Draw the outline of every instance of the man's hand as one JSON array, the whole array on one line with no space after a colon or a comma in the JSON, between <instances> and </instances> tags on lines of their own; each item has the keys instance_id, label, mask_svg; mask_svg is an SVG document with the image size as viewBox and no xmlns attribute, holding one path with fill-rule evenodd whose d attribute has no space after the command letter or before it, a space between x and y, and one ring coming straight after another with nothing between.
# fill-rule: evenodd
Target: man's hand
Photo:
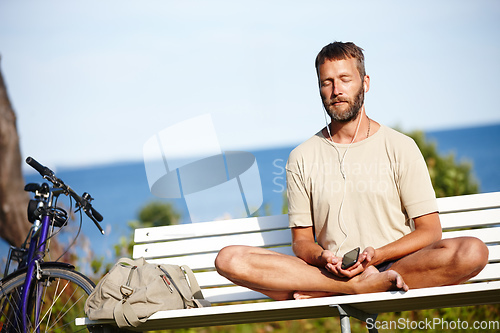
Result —
<instances>
[{"instance_id":1,"label":"man's hand","mask_svg":"<svg viewBox=\"0 0 500 333\"><path fill-rule=\"evenodd\" d=\"M331 251L327 250L322 250L321 254L319 259L324 263L325 263L325 268L331 272L334 273L334 268L338 265L336 264L341 264L341 258L336 257Z\"/></svg>"},{"instance_id":2,"label":"man's hand","mask_svg":"<svg viewBox=\"0 0 500 333\"><path fill-rule=\"evenodd\" d=\"M358 260L354 265L347 269L341 269L342 259L334 256L331 252L326 250L322 252L321 257L328 263L324 266L328 271L340 277L344 277L351 278L363 272L371 263L370 263L375 255L375 249L372 247L368 247L359 255Z\"/></svg>"},{"instance_id":3,"label":"man's hand","mask_svg":"<svg viewBox=\"0 0 500 333\"><path fill-rule=\"evenodd\" d=\"M372 261L375 256L376 251L375 250L373 247L367 247L360 255L358 259L358 262L359 260L361 266L363 266L363 270L367 268L366 267L370 266Z\"/></svg>"}]
</instances>

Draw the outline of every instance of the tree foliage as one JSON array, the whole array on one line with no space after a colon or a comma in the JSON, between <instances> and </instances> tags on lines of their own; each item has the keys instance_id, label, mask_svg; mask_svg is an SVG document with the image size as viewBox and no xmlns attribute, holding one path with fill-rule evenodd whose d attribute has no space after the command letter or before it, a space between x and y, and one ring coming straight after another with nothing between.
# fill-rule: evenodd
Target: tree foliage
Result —
<instances>
[{"instance_id":1,"label":"tree foliage","mask_svg":"<svg viewBox=\"0 0 500 333\"><path fill-rule=\"evenodd\" d=\"M437 197L442 197L462 195L478 193L479 187L478 182L474 176L472 170L472 163L466 161L456 162L453 152L447 155L439 155L436 142L429 142L422 131L414 131L406 134L413 138L421 151L426 162L434 189Z\"/></svg>"},{"instance_id":2,"label":"tree foliage","mask_svg":"<svg viewBox=\"0 0 500 333\"><path fill-rule=\"evenodd\" d=\"M180 214L171 203L153 201L141 208L137 216L137 220L129 221L127 224L131 231L129 235L123 236L119 239L118 243L114 245L114 254L116 258L127 257L132 257L133 247L134 230L140 228L155 227L178 224L181 216ZM96 257L91 260L90 266L95 276L103 275L106 272L110 270L113 264L105 261L103 257Z\"/></svg>"},{"instance_id":3,"label":"tree foliage","mask_svg":"<svg viewBox=\"0 0 500 333\"><path fill-rule=\"evenodd\" d=\"M180 214L171 203L154 201L147 204L139 211L137 220L129 221L127 224L131 231L131 233L127 236L122 236L119 240L118 244L114 245L114 250L116 258L123 257L132 257L133 247L134 230L138 228L156 227L179 224ZM94 274L97 274L101 271L107 271L111 268L111 264L105 264L103 257L99 258L94 258L91 263Z\"/></svg>"},{"instance_id":4,"label":"tree foliage","mask_svg":"<svg viewBox=\"0 0 500 333\"><path fill-rule=\"evenodd\" d=\"M155 227L159 226L174 225L179 223L180 215L173 206L171 203L155 202L157 201L148 203L145 207L141 209L138 215L138 221L133 221L129 223L130 226L135 225L139 225L144 228L147 227Z\"/></svg>"}]
</instances>

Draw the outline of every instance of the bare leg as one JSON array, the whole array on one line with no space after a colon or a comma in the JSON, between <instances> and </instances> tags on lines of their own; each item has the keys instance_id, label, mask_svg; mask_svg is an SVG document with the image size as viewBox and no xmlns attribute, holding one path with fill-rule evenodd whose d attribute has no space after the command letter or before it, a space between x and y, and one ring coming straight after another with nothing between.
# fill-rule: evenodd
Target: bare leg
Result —
<instances>
[{"instance_id":1,"label":"bare leg","mask_svg":"<svg viewBox=\"0 0 500 333\"><path fill-rule=\"evenodd\" d=\"M410 288L418 288L458 284L466 281L480 272L488 262L488 250L485 244L478 239L471 237L462 237L458 238L441 240L433 244L407 256L397 261L392 265L391 269L397 271L404 279L407 284Z\"/></svg>"},{"instance_id":2,"label":"bare leg","mask_svg":"<svg viewBox=\"0 0 500 333\"><path fill-rule=\"evenodd\" d=\"M315 292L324 292L330 295L341 294L352 294L383 291L389 290L394 288L407 289L400 275L393 271L381 273L371 270L365 274L349 279L337 277L323 269L309 265L297 257L290 256L263 249L244 246L230 246L221 250L216 260L216 268L219 273L235 283L263 293L274 299L293 299L295 290L305 290Z\"/></svg>"},{"instance_id":3,"label":"bare leg","mask_svg":"<svg viewBox=\"0 0 500 333\"><path fill-rule=\"evenodd\" d=\"M406 284L410 288L419 288L458 284L466 281L479 273L488 262L488 250L484 243L476 238L468 237L462 237L451 239L441 240L433 244L407 256L397 261L391 266L391 270L400 274ZM297 291L294 295L295 298L306 298L328 296L330 293L303 291ZM373 273L374 267L370 266L359 276L369 278Z\"/></svg>"},{"instance_id":4,"label":"bare leg","mask_svg":"<svg viewBox=\"0 0 500 333\"><path fill-rule=\"evenodd\" d=\"M373 266L368 266L363 273L353 278L353 282L357 280L359 284L365 284L371 286L375 286L379 284L383 288L371 287L369 289L364 291L360 290L360 293L369 293L378 291L399 290L409 291L409 288L403 280L402 276L392 269L381 273ZM330 292L302 291L296 291L293 295L294 299L304 299L338 295ZM380 278L384 277L385 281Z\"/></svg>"}]
</instances>

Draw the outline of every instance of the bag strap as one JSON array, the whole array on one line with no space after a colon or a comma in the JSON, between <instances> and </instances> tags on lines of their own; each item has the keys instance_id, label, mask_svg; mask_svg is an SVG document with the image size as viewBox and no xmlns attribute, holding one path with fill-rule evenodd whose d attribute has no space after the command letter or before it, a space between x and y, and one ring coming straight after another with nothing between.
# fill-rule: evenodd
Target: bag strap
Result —
<instances>
[{"instance_id":1,"label":"bag strap","mask_svg":"<svg viewBox=\"0 0 500 333\"><path fill-rule=\"evenodd\" d=\"M157 267L164 273L171 282L174 287L183 301L185 307L195 307L193 303L193 301L190 297L190 295L185 295L182 289L180 289L178 285L181 281L178 276L179 272L183 274L184 274L180 266L172 265L158 265Z\"/></svg>"},{"instance_id":2,"label":"bag strap","mask_svg":"<svg viewBox=\"0 0 500 333\"><path fill-rule=\"evenodd\" d=\"M188 277L189 281L190 288L193 296L196 299L204 299L201 289L191 269L191 268L186 265L182 265L181 267Z\"/></svg>"},{"instance_id":3,"label":"bag strap","mask_svg":"<svg viewBox=\"0 0 500 333\"><path fill-rule=\"evenodd\" d=\"M203 299L193 299L193 302L196 306L196 308L209 307L211 307L211 303L207 300Z\"/></svg>"},{"instance_id":4,"label":"bag strap","mask_svg":"<svg viewBox=\"0 0 500 333\"><path fill-rule=\"evenodd\" d=\"M147 321L147 318L139 319L137 315L128 301L129 300L124 300L119 302L114 308L113 311L113 315L116 323L119 328L123 328L133 326L131 327L136 327L143 323Z\"/></svg>"},{"instance_id":5,"label":"bag strap","mask_svg":"<svg viewBox=\"0 0 500 333\"><path fill-rule=\"evenodd\" d=\"M127 258L121 258L117 263L124 263L130 265L130 270L128 278L126 284L120 287L120 292L122 295L122 299L117 303L113 309L113 316L117 325L119 328L130 327L136 327L147 320L146 319L140 320L128 301L128 298L134 293L134 289L129 286L133 274L139 266L144 266L144 258L140 258L136 260L132 260Z\"/></svg>"},{"instance_id":6,"label":"bag strap","mask_svg":"<svg viewBox=\"0 0 500 333\"><path fill-rule=\"evenodd\" d=\"M136 266L141 267L145 265L146 263L145 259L142 257L134 260L129 258L123 257L118 260L117 263L123 263L127 264L131 266Z\"/></svg>"}]
</instances>

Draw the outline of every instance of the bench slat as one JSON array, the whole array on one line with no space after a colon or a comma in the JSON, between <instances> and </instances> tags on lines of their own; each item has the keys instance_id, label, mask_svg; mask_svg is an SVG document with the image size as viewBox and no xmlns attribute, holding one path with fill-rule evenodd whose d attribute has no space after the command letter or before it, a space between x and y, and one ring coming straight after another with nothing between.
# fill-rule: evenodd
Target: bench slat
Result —
<instances>
[{"instance_id":1,"label":"bench slat","mask_svg":"<svg viewBox=\"0 0 500 333\"><path fill-rule=\"evenodd\" d=\"M148 259L146 262L154 264L160 264L185 265L189 266L193 271L200 270L214 269L214 262L218 252L212 252L210 253L206 253L194 255L162 258L154 259Z\"/></svg>"},{"instance_id":2,"label":"bench slat","mask_svg":"<svg viewBox=\"0 0 500 333\"><path fill-rule=\"evenodd\" d=\"M465 237L469 236L478 238L482 240L485 244L492 243L498 243L500 239L500 227L494 227L490 228L476 229L469 230L451 231L447 232L443 232L442 238L445 239L457 237Z\"/></svg>"},{"instance_id":3,"label":"bench slat","mask_svg":"<svg viewBox=\"0 0 500 333\"><path fill-rule=\"evenodd\" d=\"M262 231L267 231L279 229L288 229L288 217L285 213L284 215L267 216L236 219L197 223L194 229L192 224L188 224L136 229L134 239L135 243L140 243L192 238L213 236L228 235L238 233L253 232L257 230Z\"/></svg>"},{"instance_id":4,"label":"bench slat","mask_svg":"<svg viewBox=\"0 0 500 333\"><path fill-rule=\"evenodd\" d=\"M440 214L441 223L443 230L471 227L489 226L491 225L500 224L500 209L492 209L477 211L459 212L444 214Z\"/></svg>"},{"instance_id":5,"label":"bench slat","mask_svg":"<svg viewBox=\"0 0 500 333\"><path fill-rule=\"evenodd\" d=\"M289 229L277 230L259 233L254 233L201 238L149 244L140 244L134 246L133 255L134 258L142 257L147 258L151 258L162 257L167 253L173 256L188 254L202 253L218 251L226 246L233 245L245 245L262 247L271 246L278 246L290 244L291 237L291 233Z\"/></svg>"},{"instance_id":6,"label":"bench slat","mask_svg":"<svg viewBox=\"0 0 500 333\"><path fill-rule=\"evenodd\" d=\"M500 272L500 263L492 263L494 264L490 264L486 265L484 269L477 275L468 281L472 282L475 282L493 280L499 280Z\"/></svg>"},{"instance_id":7,"label":"bench slat","mask_svg":"<svg viewBox=\"0 0 500 333\"><path fill-rule=\"evenodd\" d=\"M437 198L438 208L441 213L446 213L458 211L478 210L492 208L500 208L500 192L494 192L490 193L483 193L477 194L456 196L450 197Z\"/></svg>"},{"instance_id":8,"label":"bench slat","mask_svg":"<svg viewBox=\"0 0 500 333\"><path fill-rule=\"evenodd\" d=\"M229 287L214 288L202 290L203 296L213 304L236 302L262 300L269 299L266 295L249 289L244 287L234 285Z\"/></svg>"},{"instance_id":9,"label":"bench slat","mask_svg":"<svg viewBox=\"0 0 500 333\"><path fill-rule=\"evenodd\" d=\"M490 245L489 247L488 245L489 255L489 262L500 262L500 245ZM500 273L499 276L500 278Z\"/></svg>"},{"instance_id":10,"label":"bench slat","mask_svg":"<svg viewBox=\"0 0 500 333\"><path fill-rule=\"evenodd\" d=\"M214 287L222 287L234 285L231 281L220 275L215 271L211 271L207 272L203 272L195 273L195 276L198 283L202 289Z\"/></svg>"},{"instance_id":11,"label":"bench slat","mask_svg":"<svg viewBox=\"0 0 500 333\"><path fill-rule=\"evenodd\" d=\"M161 264L187 265L194 271L201 270L214 269L215 267L214 262L218 252L211 252L213 253L208 253L185 256L171 257L162 258L154 259L149 259L146 261L150 263ZM271 248L270 250L280 253L290 255L294 255L291 246L285 246L283 247Z\"/></svg>"}]
</instances>

